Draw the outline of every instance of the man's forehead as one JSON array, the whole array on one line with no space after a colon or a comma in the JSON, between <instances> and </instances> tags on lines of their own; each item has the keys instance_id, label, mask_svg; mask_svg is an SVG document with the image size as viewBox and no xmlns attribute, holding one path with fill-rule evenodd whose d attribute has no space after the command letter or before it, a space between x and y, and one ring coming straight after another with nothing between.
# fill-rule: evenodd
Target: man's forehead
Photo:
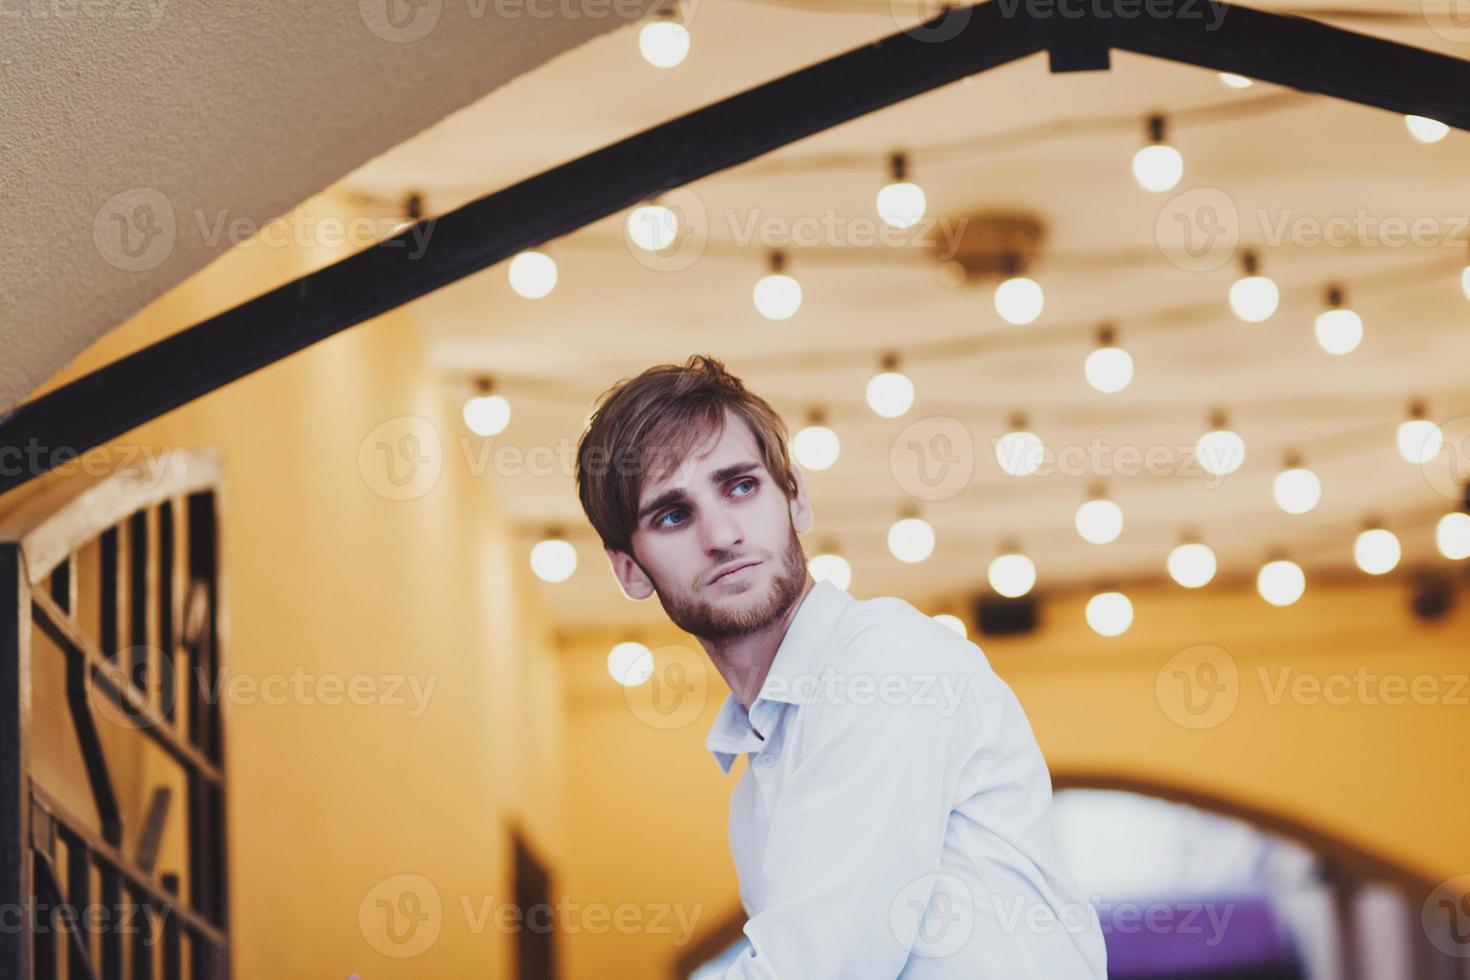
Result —
<instances>
[{"instance_id":1,"label":"man's forehead","mask_svg":"<svg viewBox=\"0 0 1470 980\"><path fill-rule=\"evenodd\" d=\"M707 437L687 453L675 460L654 460L649 472L662 478L648 481L640 490L640 505L670 489L688 487L701 481L706 474L734 463L745 461L762 462L759 447L744 420L727 412L724 428L716 441ZM660 473L661 466L670 466L667 473Z\"/></svg>"}]
</instances>

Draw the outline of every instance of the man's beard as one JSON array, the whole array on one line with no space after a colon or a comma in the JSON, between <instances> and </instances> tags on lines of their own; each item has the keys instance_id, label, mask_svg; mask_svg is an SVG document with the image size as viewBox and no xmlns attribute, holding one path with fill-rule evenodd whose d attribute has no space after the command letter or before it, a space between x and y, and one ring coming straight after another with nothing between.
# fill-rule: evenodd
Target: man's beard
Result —
<instances>
[{"instance_id":1,"label":"man's beard","mask_svg":"<svg viewBox=\"0 0 1470 980\"><path fill-rule=\"evenodd\" d=\"M801 594L805 585L807 570L804 553L795 529L791 528L787 546L764 600L739 609L727 610L696 597L671 596L649 575L664 610L674 624L691 635L705 639L718 640L730 639L761 630L778 620Z\"/></svg>"}]
</instances>

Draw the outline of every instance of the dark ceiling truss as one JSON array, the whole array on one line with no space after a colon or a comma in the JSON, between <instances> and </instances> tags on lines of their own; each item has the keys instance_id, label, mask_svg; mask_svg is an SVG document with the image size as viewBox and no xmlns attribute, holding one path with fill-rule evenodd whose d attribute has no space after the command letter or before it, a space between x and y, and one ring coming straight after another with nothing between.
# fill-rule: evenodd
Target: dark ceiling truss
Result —
<instances>
[{"instance_id":1,"label":"dark ceiling truss","mask_svg":"<svg viewBox=\"0 0 1470 980\"><path fill-rule=\"evenodd\" d=\"M1107 69L1111 49L1159 57L1470 129L1470 62L1290 16L1202 0L991 0L976 6L951 8L924 24L812 65L634 135L439 216L421 249L411 229L326 268L269 291L18 407L0 421L0 450L18 446L27 465L0 467L2 493L112 438L315 343L510 257L648 199L897 102L1045 50L1053 72Z\"/></svg>"}]
</instances>

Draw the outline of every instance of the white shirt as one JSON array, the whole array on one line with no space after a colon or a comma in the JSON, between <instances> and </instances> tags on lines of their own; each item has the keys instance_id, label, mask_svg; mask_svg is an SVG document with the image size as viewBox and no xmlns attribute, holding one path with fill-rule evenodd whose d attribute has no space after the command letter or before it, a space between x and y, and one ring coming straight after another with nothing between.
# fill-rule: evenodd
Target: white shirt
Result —
<instances>
[{"instance_id":1,"label":"white shirt","mask_svg":"<svg viewBox=\"0 0 1470 980\"><path fill-rule=\"evenodd\" d=\"M731 692L711 727L705 744L727 775L738 753L748 760L731 798L729 831L750 947L721 976L727 980L913 980L986 978L1056 980L1106 978L1104 943L1095 909L1075 887L1059 856L1052 826L1050 776L1021 706L977 646L897 597L860 600L822 580L801 601L749 713Z\"/></svg>"}]
</instances>

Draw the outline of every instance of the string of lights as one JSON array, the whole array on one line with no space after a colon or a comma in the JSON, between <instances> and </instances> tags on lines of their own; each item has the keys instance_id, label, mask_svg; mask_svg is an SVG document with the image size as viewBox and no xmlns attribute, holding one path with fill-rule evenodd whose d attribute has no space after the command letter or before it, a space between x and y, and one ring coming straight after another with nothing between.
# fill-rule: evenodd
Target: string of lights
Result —
<instances>
[{"instance_id":1,"label":"string of lights","mask_svg":"<svg viewBox=\"0 0 1470 980\"><path fill-rule=\"evenodd\" d=\"M1135 113L1092 115L1045 120L1009 130L912 147L904 151L912 161L921 161L925 168L975 162L989 155L1034 147L1045 142L1090 137L1109 137L1140 132L1140 121ZM1320 103L1320 98L1294 91L1276 91L1253 97L1211 102L1171 109L1166 118L1172 126L1190 128L1235 122ZM800 172L867 171L874 168L876 158L871 152L829 151L820 153L788 154L748 164L733 172L742 177L787 175Z\"/></svg>"},{"instance_id":2,"label":"string of lights","mask_svg":"<svg viewBox=\"0 0 1470 980\"><path fill-rule=\"evenodd\" d=\"M911 564L926 560L933 552L937 539L934 527L909 504L888 529L887 546L896 559ZM1215 578L1218 562L1209 546L1187 532L1167 558L1169 577L1182 586L1199 589ZM1470 556L1470 505L1444 514L1444 507L1419 509L1422 513L1397 514L1394 523L1400 530L1432 511L1439 516L1435 531L1438 550L1446 559L1459 560ZM1321 481L1296 458L1288 458L1273 483L1273 494L1279 507L1289 514L1311 512L1321 495ZM1101 490L1096 489L1075 512L1077 534L1092 544L1109 544L1123 531L1123 510ZM1354 543L1355 561L1364 572L1376 575L1388 573L1398 565L1402 552L1398 537L1377 519L1362 528ZM1295 602L1305 590L1305 572L1284 550L1273 549L1261 571L1258 586L1264 599L1279 606ZM993 559L986 573L992 588L1001 596L1015 598L1027 594L1036 583L1036 567L1014 542ZM1395 442L1405 461L1423 466L1445 448L1439 427L1423 417L1413 417L1400 424ZM1237 437L1220 427L1203 436L1194 450L1203 468L1223 476L1238 468L1244 450ZM820 415L792 438L793 454L805 468L820 470L835 459L835 446L822 444L835 437ZM1019 433L1009 433L997 442L997 458L1011 475L1029 476L1034 444L1027 442L1020 450L1006 441ZM851 569L844 558L829 549L813 557L814 575L850 581ZM1097 609L1099 620L1115 624L1127 595L1111 591ZM1297 541L1293 558L1313 550ZM815 449L811 444L813 433L823 430ZM861 509L866 516L875 509L865 504ZM571 546L564 544L556 546L566 555ZM565 541L564 534L547 540Z\"/></svg>"},{"instance_id":3,"label":"string of lights","mask_svg":"<svg viewBox=\"0 0 1470 980\"><path fill-rule=\"evenodd\" d=\"M878 364L865 389L868 418L899 419L917 402L916 386L901 366L927 362L948 363L1011 349L1032 350L1093 340L1080 372L1094 390L1108 395L1124 390L1133 381L1135 365L1121 337L1216 325L1227 308L1242 323L1260 323L1308 303L1317 310L1312 333L1327 356L1347 356L1361 345L1366 327L1349 300L1348 287L1355 300L1444 280L1459 267L1461 288L1470 299L1470 265L1442 258L1340 280L1295 284L1283 290L1266 272L1260 252L1248 247L1240 252L1240 273L1225 295L1083 322L1044 322L1045 292L1041 279L1067 265L1150 262L1147 250L1111 256L1051 253L1024 267L1019 254L1003 258L993 296L995 311L1007 327L876 351L851 348L747 359L745 370L795 371ZM884 161L887 181L876 194L873 210L889 228L909 229L923 219L929 202L915 175L916 159L926 167L958 163L1043 140L1119 133L1140 124L1135 115L1046 122L1011 131L890 152ZM1169 141L1170 125L1201 125L1240 119L1308 104L1313 98L1296 92L1273 92L1251 99L1212 103L1144 117L1142 145L1133 158L1132 176L1145 191L1165 192L1180 184L1185 159ZM1272 495L1279 510L1297 515L1313 512L1322 496L1322 480L1306 461L1383 445L1387 427L1377 422L1298 442L1287 452L1272 482ZM1279 607L1297 602L1307 589L1303 557L1340 549L1351 529L1322 527L1295 536L1291 549L1272 545L1255 575L1262 599ZM750 294L757 313L774 323L789 320L802 309L803 291L794 266L855 260L852 250L773 250ZM792 435L792 456L809 473L830 469L841 455L841 440L830 422L852 409L838 400L805 406L806 423ZM1204 473L1223 478L1241 469L1246 443L1222 409L1211 409L1190 452ZM1038 472L1048 447L1024 412L1012 412L993 447L1001 471L1022 480ZM1392 441L1405 462L1424 467L1446 449L1443 431L1429 416L1424 392L1416 392L1399 422ZM1104 547L1120 538L1127 517L1105 482L1094 482L1074 512L1073 525L1082 541ZM625 242L651 254L677 248L685 233L679 213L655 199L629 211ZM934 527L914 501L900 507L886 534L887 551L900 562L914 565L930 558L938 542ZM1200 589L1218 578L1219 558L1195 530L1185 528L1164 563L1169 578L1184 588ZM1366 575L1385 575L1399 565L1404 550L1395 532L1371 514L1354 529L1353 560ZM1017 600L1033 591L1038 569L1017 540L1004 541L985 572L996 595ZM551 246L519 254L506 267L511 288L524 299L542 299L554 291L559 273ZM742 177L873 168L870 153L841 152L781 157L742 169ZM1086 621L1101 636L1118 636L1132 625L1133 607L1126 593L1109 585L1086 603ZM1434 508L1436 547L1450 561L1470 557L1470 500L1455 509ZM510 423L509 402L483 380L463 412L467 426L481 435L496 435ZM576 549L558 528L536 543L531 555L536 574L548 581L564 581L576 568ZM853 570L828 535L811 562L812 573L847 588ZM1409 135L1424 144L1440 141L1448 129L1436 121L1412 116L1404 119ZM948 405L949 414L967 418L999 415L999 406ZM1436 404L1465 404L1470 387L1433 393ZM890 262L905 249L860 249L858 262L877 255ZM1392 524L1401 530L1424 520L1425 514L1399 513ZM1084 420L1095 427L1106 423L1109 413L1087 406ZM701 242L701 254L734 255L723 243ZM961 488L952 499L997 492L992 486ZM678 19L671 9L650 26L664 30ZM1223 85L1248 88L1251 80L1221 75ZM1297 396L1280 404L1316 410L1309 400ZM865 520L884 509L881 502L861 505ZM612 243L585 241L554 246L608 248ZM1340 399L1329 410L1341 414Z\"/></svg>"}]
</instances>

